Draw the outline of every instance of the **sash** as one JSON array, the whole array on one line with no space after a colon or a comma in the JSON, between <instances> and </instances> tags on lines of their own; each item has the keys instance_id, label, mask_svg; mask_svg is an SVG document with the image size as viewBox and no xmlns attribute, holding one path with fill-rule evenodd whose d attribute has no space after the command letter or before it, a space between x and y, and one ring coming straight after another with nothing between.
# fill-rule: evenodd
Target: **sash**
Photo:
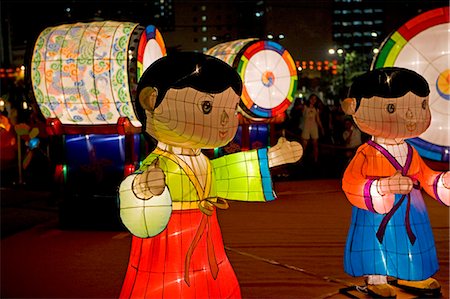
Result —
<instances>
[{"instance_id":1,"label":"sash","mask_svg":"<svg viewBox=\"0 0 450 299\"><path fill-rule=\"evenodd\" d=\"M387 225L393 216L402 204L406 197L407 203L405 215L405 224L408 237L412 245L414 245L416 238L412 230L410 222L410 212L411 198L409 193L407 194L403 194L400 199L393 207L383 218L376 234L378 241L382 243ZM400 164L385 148L371 140L366 142L384 155L396 170L401 171L402 175L406 176L409 170L412 161L413 151L410 144L407 143L408 149L407 159L403 168ZM413 177L413 189L420 189L420 183ZM373 178L374 179L378 179L381 177Z\"/></svg>"}]
</instances>

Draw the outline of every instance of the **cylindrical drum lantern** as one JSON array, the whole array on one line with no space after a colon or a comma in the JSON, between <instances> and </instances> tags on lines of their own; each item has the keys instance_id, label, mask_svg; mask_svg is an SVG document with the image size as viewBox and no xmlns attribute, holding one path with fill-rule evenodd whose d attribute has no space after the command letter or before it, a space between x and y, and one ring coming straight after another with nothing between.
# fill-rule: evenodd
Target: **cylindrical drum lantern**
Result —
<instances>
[{"instance_id":1,"label":"cylindrical drum lantern","mask_svg":"<svg viewBox=\"0 0 450 299\"><path fill-rule=\"evenodd\" d=\"M165 46L160 33L154 26L143 27L136 23L108 21L101 22L65 24L59 26L46 28L39 36L34 47L31 64L31 77L34 94L40 109L46 119L58 119L62 126L69 125L102 125L117 124L119 119L127 118L134 127L142 127L136 116L134 106L134 95L139 77L152 62L166 54Z\"/></svg>"},{"instance_id":2,"label":"cylindrical drum lantern","mask_svg":"<svg viewBox=\"0 0 450 299\"><path fill-rule=\"evenodd\" d=\"M450 16L449 7L444 7L425 12L408 21L385 40L371 68L377 68L394 66L410 69L420 74L427 80L430 89L429 102L432 117L430 126L421 136L409 140L417 149L422 156L431 160L449 162L450 140L450 87L449 83L450 73L450 50L449 46L450 34Z\"/></svg>"},{"instance_id":3,"label":"cylindrical drum lantern","mask_svg":"<svg viewBox=\"0 0 450 299\"><path fill-rule=\"evenodd\" d=\"M205 52L205 53L216 57L226 62L237 70L243 81L243 89L240 106L243 114L252 119L271 118L276 116L284 112L289 107L293 100L297 85L297 74L295 64L289 52L279 44L275 42L249 38L219 44Z\"/></svg>"}]
</instances>

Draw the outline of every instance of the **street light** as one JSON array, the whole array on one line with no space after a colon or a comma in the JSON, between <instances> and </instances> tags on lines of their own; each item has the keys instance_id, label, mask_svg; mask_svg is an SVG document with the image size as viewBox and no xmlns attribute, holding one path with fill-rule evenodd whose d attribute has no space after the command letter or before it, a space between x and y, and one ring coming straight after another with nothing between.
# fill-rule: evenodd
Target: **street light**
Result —
<instances>
[{"instance_id":1,"label":"street light","mask_svg":"<svg viewBox=\"0 0 450 299\"><path fill-rule=\"evenodd\" d=\"M285 38L285 35L283 33L279 33L281 34L276 35L269 33L268 35L267 33L267 38L271 40L279 41Z\"/></svg>"}]
</instances>

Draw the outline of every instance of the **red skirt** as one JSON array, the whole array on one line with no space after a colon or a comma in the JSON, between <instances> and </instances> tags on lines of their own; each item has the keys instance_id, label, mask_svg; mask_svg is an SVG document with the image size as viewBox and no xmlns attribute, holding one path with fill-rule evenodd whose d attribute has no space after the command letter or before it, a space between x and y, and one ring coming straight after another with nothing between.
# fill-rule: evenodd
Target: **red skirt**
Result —
<instances>
[{"instance_id":1,"label":"red skirt","mask_svg":"<svg viewBox=\"0 0 450 299\"><path fill-rule=\"evenodd\" d=\"M199 210L175 210L172 214L166 229L155 237L144 239L133 236L130 257L125 279L119 298L241 298L239 285L231 265L226 255L219 225L215 210L212 216L206 216ZM211 268L211 254L215 256L214 265L219 266L215 276Z\"/></svg>"}]
</instances>

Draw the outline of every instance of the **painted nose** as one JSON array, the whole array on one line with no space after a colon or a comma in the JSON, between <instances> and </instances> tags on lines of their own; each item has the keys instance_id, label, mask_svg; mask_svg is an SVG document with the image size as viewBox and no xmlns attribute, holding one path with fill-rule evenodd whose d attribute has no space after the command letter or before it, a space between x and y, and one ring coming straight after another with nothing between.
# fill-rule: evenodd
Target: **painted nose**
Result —
<instances>
[{"instance_id":1,"label":"painted nose","mask_svg":"<svg viewBox=\"0 0 450 299\"><path fill-rule=\"evenodd\" d=\"M406 115L405 115L407 120L413 120L414 116L413 112L409 109L406 111Z\"/></svg>"},{"instance_id":2,"label":"painted nose","mask_svg":"<svg viewBox=\"0 0 450 299\"><path fill-rule=\"evenodd\" d=\"M225 110L224 109L221 115L221 125L223 126L227 125L229 121L229 117Z\"/></svg>"}]
</instances>

